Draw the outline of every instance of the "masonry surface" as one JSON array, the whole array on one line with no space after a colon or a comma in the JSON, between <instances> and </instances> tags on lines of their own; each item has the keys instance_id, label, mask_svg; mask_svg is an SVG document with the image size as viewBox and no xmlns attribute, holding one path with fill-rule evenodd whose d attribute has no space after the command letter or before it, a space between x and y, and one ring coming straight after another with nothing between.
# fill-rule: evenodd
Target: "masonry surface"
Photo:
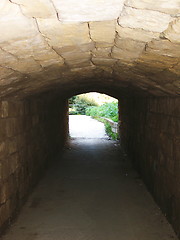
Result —
<instances>
[{"instance_id":1,"label":"masonry surface","mask_svg":"<svg viewBox=\"0 0 180 240\"><path fill-rule=\"evenodd\" d=\"M96 91L105 93L120 99L121 140L153 195L172 224L176 232L180 237L180 173L180 155L179 151L180 133L180 98L180 1L157 0L106 0L100 1L94 0L78 1L70 0L66 1L58 0L0 0L0 7L0 150L0 226L5 226L16 213L26 198L28 193L39 177L52 155L56 155L64 144L67 134L67 99L76 94L91 91Z\"/></svg>"}]
</instances>

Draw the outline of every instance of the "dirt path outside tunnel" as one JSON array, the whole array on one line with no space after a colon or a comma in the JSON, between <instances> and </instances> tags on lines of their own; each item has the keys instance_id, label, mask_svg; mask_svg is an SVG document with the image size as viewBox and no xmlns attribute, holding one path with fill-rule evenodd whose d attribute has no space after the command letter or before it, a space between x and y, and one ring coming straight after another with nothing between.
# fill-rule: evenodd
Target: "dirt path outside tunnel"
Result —
<instances>
[{"instance_id":1,"label":"dirt path outside tunnel","mask_svg":"<svg viewBox=\"0 0 180 240\"><path fill-rule=\"evenodd\" d=\"M58 158L54 166L50 168L33 193L30 197L17 220L1 240L101 240L164 240L177 239L170 225L169 225L143 184L137 174L133 169L120 149L119 144L114 141L110 141L106 138L73 138L67 146L62 156Z\"/></svg>"}]
</instances>

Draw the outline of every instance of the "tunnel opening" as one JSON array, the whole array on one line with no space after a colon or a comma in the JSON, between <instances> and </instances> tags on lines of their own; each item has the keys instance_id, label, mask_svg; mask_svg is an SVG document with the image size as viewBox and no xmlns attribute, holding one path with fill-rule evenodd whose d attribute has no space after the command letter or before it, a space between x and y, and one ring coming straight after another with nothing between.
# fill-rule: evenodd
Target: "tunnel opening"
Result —
<instances>
[{"instance_id":1,"label":"tunnel opening","mask_svg":"<svg viewBox=\"0 0 180 240\"><path fill-rule=\"evenodd\" d=\"M117 140L119 137L119 117L118 100L105 94L94 92L90 92L88 93L82 94L71 97L68 101L69 103L69 138L101 138L109 137L111 139Z\"/></svg>"}]
</instances>

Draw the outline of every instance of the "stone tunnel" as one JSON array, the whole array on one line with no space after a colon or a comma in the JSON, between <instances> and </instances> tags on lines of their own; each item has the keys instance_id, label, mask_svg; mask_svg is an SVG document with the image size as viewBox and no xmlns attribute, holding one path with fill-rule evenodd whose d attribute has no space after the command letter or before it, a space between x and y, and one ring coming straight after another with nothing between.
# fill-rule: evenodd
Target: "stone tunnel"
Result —
<instances>
[{"instance_id":1,"label":"stone tunnel","mask_svg":"<svg viewBox=\"0 0 180 240\"><path fill-rule=\"evenodd\" d=\"M0 225L2 230L16 214L24 202L32 188L49 162L62 148L67 136L68 127L67 118L67 99L76 94L94 91L108 94L119 99L120 107L120 123L121 142L154 198L172 225L179 237L180 234L180 112L180 0L86 0L82 1L66 0L0 0L0 7L0 168Z\"/></svg>"}]
</instances>

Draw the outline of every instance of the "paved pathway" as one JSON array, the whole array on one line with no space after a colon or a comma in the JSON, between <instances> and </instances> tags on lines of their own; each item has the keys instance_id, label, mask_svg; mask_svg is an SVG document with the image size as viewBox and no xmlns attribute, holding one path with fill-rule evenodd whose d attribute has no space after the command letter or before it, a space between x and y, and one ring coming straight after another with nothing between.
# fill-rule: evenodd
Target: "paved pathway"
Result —
<instances>
[{"instance_id":1,"label":"paved pathway","mask_svg":"<svg viewBox=\"0 0 180 240\"><path fill-rule=\"evenodd\" d=\"M98 121L93 119L89 116L79 115L70 115L69 118L69 126L70 136L74 138L107 138L107 136L105 132L104 124Z\"/></svg>"},{"instance_id":2,"label":"paved pathway","mask_svg":"<svg viewBox=\"0 0 180 240\"><path fill-rule=\"evenodd\" d=\"M31 196L23 208L20 215L17 220L2 239L5 240L173 240L177 240L171 227L167 222L135 171L131 167L126 158L115 141L108 141L108 139L86 139L78 138L71 141L64 152L63 156L59 157L52 167L48 171L45 176L40 182Z\"/></svg>"}]
</instances>

